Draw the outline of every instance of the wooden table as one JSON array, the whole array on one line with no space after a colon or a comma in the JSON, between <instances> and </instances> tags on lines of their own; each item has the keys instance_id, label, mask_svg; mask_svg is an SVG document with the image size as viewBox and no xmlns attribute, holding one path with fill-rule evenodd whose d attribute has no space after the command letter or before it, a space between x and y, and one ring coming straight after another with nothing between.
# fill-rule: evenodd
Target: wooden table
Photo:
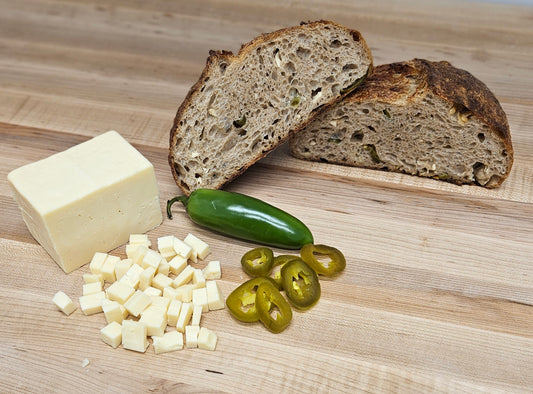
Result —
<instances>
[{"instance_id":1,"label":"wooden table","mask_svg":"<svg viewBox=\"0 0 533 394\"><path fill-rule=\"evenodd\" d=\"M523 392L533 391L533 12L532 7L449 1L248 1L202 1L128 0L106 1L0 0L0 212L2 219L0 246L0 392L211 392ZM84 316L79 309L68 318L56 310L50 299L58 289L77 298L87 266L66 276L29 234L5 180L10 170L62 150L112 128L120 132L154 164L163 203L178 192L167 165L168 134L177 107L200 74L210 49L235 50L258 34L315 19L330 19L361 31L379 64L417 57L448 61L475 74L493 90L508 115L515 151L515 162L511 175L497 191L473 186L460 187L429 179L301 161L290 157L286 147L280 148L232 183L228 189L253 195L289 211L309 225L317 241L343 249L349 262L342 276L322 282L322 300L308 312L296 314L289 328L279 336L268 332L260 325L240 325L225 310L208 313L202 322L220 336L217 351L187 350L156 356L151 347L146 355L107 346L98 337L105 320L102 315ZM211 244L211 259L220 259L223 271L221 286L226 295L245 279L238 260L253 245L222 237L194 225L180 212L149 233L151 241L169 233L183 238L190 231ZM124 257L124 246L112 252Z\"/></svg>"}]
</instances>

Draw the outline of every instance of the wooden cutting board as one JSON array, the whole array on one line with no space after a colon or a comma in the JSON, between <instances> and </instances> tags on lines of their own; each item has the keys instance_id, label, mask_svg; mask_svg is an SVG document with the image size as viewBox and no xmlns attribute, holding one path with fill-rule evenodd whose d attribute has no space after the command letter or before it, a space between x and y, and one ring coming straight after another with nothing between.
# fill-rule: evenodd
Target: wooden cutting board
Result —
<instances>
[{"instance_id":1,"label":"wooden cutting board","mask_svg":"<svg viewBox=\"0 0 533 394\"><path fill-rule=\"evenodd\" d=\"M358 392L531 392L533 388L533 82L533 7L450 1L287 1L104 1L0 0L0 210L2 221L0 244L0 392L9 392ZM283 146L237 179L228 189L253 195L292 213L309 225L319 243L335 245L345 252L348 262L345 272L333 280L322 280L322 300L308 312L296 313L290 327L280 335L270 334L260 325L238 324L225 309L204 315L202 324L218 333L217 351L185 350L157 356L150 347L146 355L107 346L98 338L105 321L103 315L84 316L79 309L69 318L58 312L50 300L58 289L77 299L87 266L66 276L28 233L5 179L10 170L67 148L107 130L116 129L155 165L162 203L178 192L166 162L168 135L176 109L203 68L209 49L233 50L261 33L324 17L361 31L379 64L417 57L448 61L475 74L494 91L508 115L515 151L515 163L509 179L497 190L455 185L421 178L295 160ZM149 233L151 241L169 233L183 238L189 231L206 240L213 250L209 258L222 261L221 287L226 295L246 278L239 266L240 255L255 245L229 239L197 227L178 209L174 217ZM124 246L112 252L124 257Z\"/></svg>"}]
</instances>

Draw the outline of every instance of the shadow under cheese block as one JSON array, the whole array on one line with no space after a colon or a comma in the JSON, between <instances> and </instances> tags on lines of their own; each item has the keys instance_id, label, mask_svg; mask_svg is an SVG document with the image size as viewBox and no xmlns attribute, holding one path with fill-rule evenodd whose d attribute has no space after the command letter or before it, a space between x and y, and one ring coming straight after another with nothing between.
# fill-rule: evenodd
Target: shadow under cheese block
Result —
<instances>
[{"instance_id":1,"label":"shadow under cheese block","mask_svg":"<svg viewBox=\"0 0 533 394\"><path fill-rule=\"evenodd\" d=\"M158 187L153 166L147 159L115 131L109 131L64 151L14 170L8 174L8 179L29 231L64 271L68 273L89 262L95 252L107 252L127 242L131 233L143 233L159 225L162 221Z\"/></svg>"}]
</instances>

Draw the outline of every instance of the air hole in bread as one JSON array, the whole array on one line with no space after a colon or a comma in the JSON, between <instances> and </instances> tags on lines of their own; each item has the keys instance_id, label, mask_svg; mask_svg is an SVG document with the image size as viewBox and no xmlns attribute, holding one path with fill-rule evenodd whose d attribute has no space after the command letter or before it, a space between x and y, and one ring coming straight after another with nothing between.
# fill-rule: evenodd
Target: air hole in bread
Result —
<instances>
[{"instance_id":1,"label":"air hole in bread","mask_svg":"<svg viewBox=\"0 0 533 394\"><path fill-rule=\"evenodd\" d=\"M480 142L484 142L485 140L485 134L483 133L478 133L477 137L479 141Z\"/></svg>"},{"instance_id":2,"label":"air hole in bread","mask_svg":"<svg viewBox=\"0 0 533 394\"><path fill-rule=\"evenodd\" d=\"M301 47L298 47L296 51L297 56L303 60L307 59L309 56L311 52L309 49Z\"/></svg>"},{"instance_id":3,"label":"air hole in bread","mask_svg":"<svg viewBox=\"0 0 533 394\"><path fill-rule=\"evenodd\" d=\"M338 48L343 45L342 44L340 40L336 39L332 41L331 40L330 46L334 48Z\"/></svg>"},{"instance_id":4,"label":"air hole in bread","mask_svg":"<svg viewBox=\"0 0 533 394\"><path fill-rule=\"evenodd\" d=\"M376 131L374 127L370 125L367 125L367 128L374 132Z\"/></svg>"},{"instance_id":5,"label":"air hole in bread","mask_svg":"<svg viewBox=\"0 0 533 394\"><path fill-rule=\"evenodd\" d=\"M364 137L364 133L360 130L353 132L350 138L351 142L360 142L362 141Z\"/></svg>"},{"instance_id":6,"label":"air hole in bread","mask_svg":"<svg viewBox=\"0 0 533 394\"><path fill-rule=\"evenodd\" d=\"M342 67L342 71L346 71L355 70L357 69L357 65L353 63L348 63L350 64L347 64Z\"/></svg>"}]
</instances>

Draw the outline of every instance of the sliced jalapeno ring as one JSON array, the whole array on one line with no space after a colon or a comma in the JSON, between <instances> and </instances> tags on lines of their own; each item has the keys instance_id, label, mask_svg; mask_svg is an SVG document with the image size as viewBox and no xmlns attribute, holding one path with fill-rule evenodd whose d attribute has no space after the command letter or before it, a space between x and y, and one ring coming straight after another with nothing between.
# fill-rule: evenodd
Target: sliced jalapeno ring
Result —
<instances>
[{"instance_id":1,"label":"sliced jalapeno ring","mask_svg":"<svg viewBox=\"0 0 533 394\"><path fill-rule=\"evenodd\" d=\"M272 250L266 247L260 247L251 250L244 254L241 260L241 264L244 271L251 276L255 277L264 276L268 276L272 269L274 261L273 252Z\"/></svg>"},{"instance_id":2,"label":"sliced jalapeno ring","mask_svg":"<svg viewBox=\"0 0 533 394\"><path fill-rule=\"evenodd\" d=\"M300 257L295 255L286 254L282 255L274 256L273 267L270 276L277 285L279 290L282 290L283 288L281 280L281 268L288 262L294 260L300 259Z\"/></svg>"},{"instance_id":3,"label":"sliced jalapeno ring","mask_svg":"<svg viewBox=\"0 0 533 394\"><path fill-rule=\"evenodd\" d=\"M281 270L281 278L283 287L289 300L296 307L302 310L308 309L316 303L320 297L321 293L321 289L317 273L302 260L298 259L289 262L284 265Z\"/></svg>"},{"instance_id":4,"label":"sliced jalapeno ring","mask_svg":"<svg viewBox=\"0 0 533 394\"><path fill-rule=\"evenodd\" d=\"M314 270L320 275L329 276L333 276L344 270L346 264L346 260L342 252L334 247L318 244L308 244L303 246L300 252L302 260L304 261ZM327 255L327 259L323 258Z\"/></svg>"},{"instance_id":5,"label":"sliced jalapeno ring","mask_svg":"<svg viewBox=\"0 0 533 394\"><path fill-rule=\"evenodd\" d=\"M289 303L285 299L276 286L269 281L265 281L258 286L256 294L256 307L260 320L265 326L269 330L274 333L278 333L284 330L289 324L292 318L292 310Z\"/></svg>"},{"instance_id":6,"label":"sliced jalapeno ring","mask_svg":"<svg viewBox=\"0 0 533 394\"><path fill-rule=\"evenodd\" d=\"M256 296L257 290L260 284L266 282L273 283L268 278L262 277L257 277L249 280L245 282L231 292L226 299L226 304L231 314L238 320L244 322L255 322L259 321L259 315L256 308Z\"/></svg>"}]
</instances>

